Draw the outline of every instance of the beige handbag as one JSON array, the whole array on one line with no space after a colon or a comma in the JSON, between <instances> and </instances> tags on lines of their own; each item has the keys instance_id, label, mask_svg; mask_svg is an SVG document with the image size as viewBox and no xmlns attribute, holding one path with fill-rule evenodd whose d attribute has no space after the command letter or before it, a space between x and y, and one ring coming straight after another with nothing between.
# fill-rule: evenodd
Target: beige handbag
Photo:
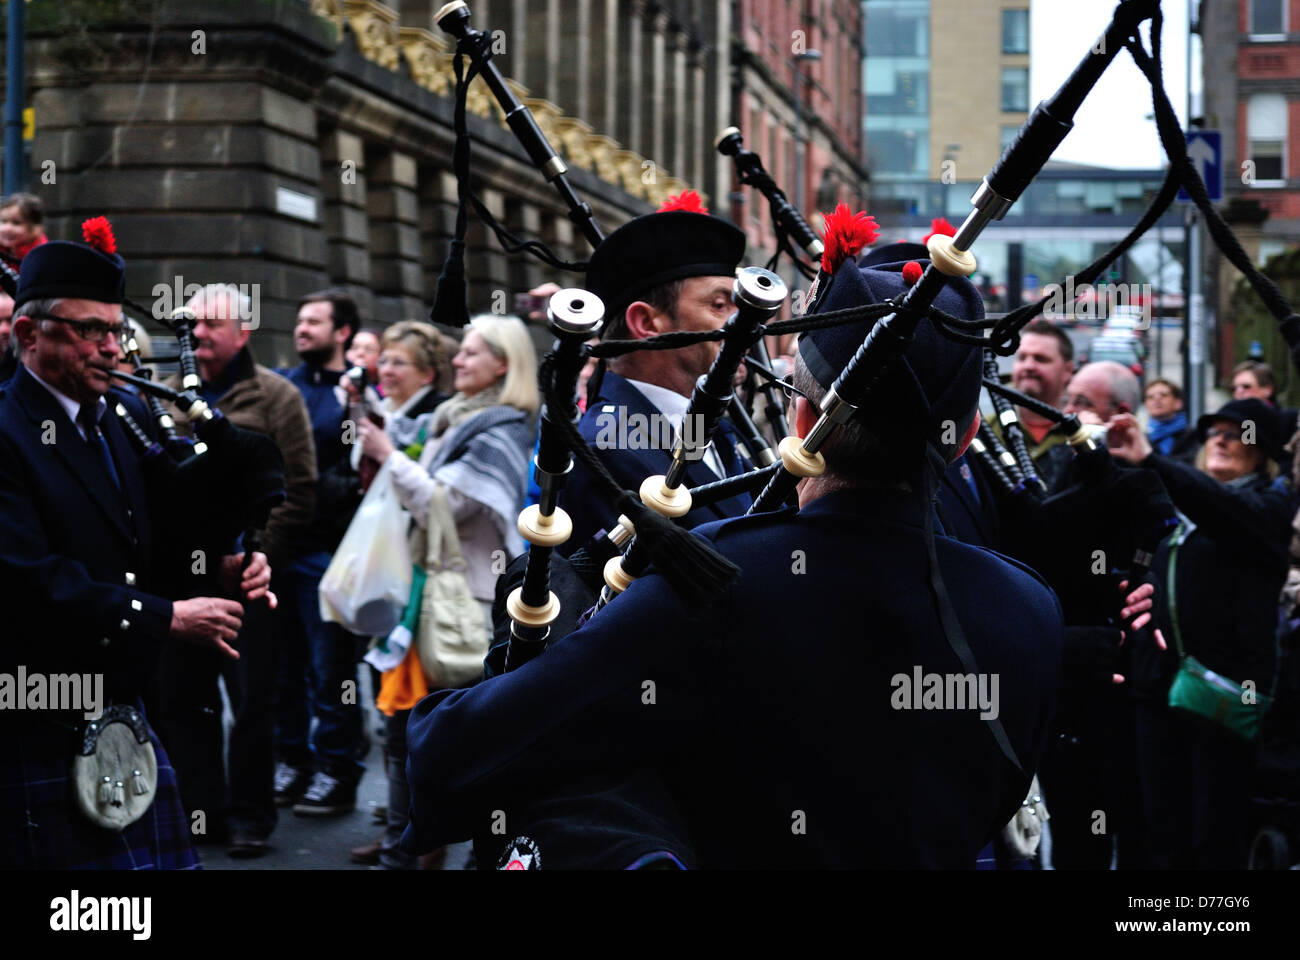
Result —
<instances>
[{"instance_id":1,"label":"beige handbag","mask_svg":"<svg viewBox=\"0 0 1300 960\"><path fill-rule=\"evenodd\" d=\"M465 574L466 564L444 489L440 484L435 486L430 505L426 535L425 567L427 578L424 587L417 632L417 652L431 689L441 689L471 685L480 678L489 644L488 628L479 601L472 595Z\"/></svg>"}]
</instances>

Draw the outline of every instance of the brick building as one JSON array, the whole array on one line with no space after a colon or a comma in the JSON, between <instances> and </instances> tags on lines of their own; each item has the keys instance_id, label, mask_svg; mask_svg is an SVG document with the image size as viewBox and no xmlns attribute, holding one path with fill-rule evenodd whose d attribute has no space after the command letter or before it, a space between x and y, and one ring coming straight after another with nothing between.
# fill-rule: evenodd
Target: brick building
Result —
<instances>
[{"instance_id":1,"label":"brick building","mask_svg":"<svg viewBox=\"0 0 1300 960\"><path fill-rule=\"evenodd\" d=\"M747 147L759 153L772 177L815 228L820 228L818 214L830 211L841 200L860 210L866 206L868 175L863 161L862 96L863 29L861 4L855 0L741 0L736 6L732 116L744 134ZM761 196L748 191L732 196L731 217L746 230L755 261L775 248L767 205Z\"/></svg>"},{"instance_id":2,"label":"brick building","mask_svg":"<svg viewBox=\"0 0 1300 960\"><path fill-rule=\"evenodd\" d=\"M1300 0L1237 0L1199 4L1199 29L1203 51L1204 125L1223 133L1224 212L1247 251L1260 263L1300 241ZM1212 291L1219 321L1219 374L1222 379L1249 344L1238 343L1228 302L1239 275L1209 243L1207 265L1213 285Z\"/></svg>"},{"instance_id":3,"label":"brick building","mask_svg":"<svg viewBox=\"0 0 1300 960\"><path fill-rule=\"evenodd\" d=\"M57 2L37 0L28 7L28 101L37 113L28 187L44 198L51 237L74 237L80 219L101 212L112 218L128 266L128 296L159 311L174 306L178 287L217 281L259 284L262 332L253 338L260 359L274 363L290 358L293 302L306 291L337 283L354 292L366 318L380 324L427 316L454 219L456 188L452 167L452 46L433 21L435 2L356 0L173 0L164 4L134 4L154 18L131 17L133 0L106 0L112 25L92 24L73 46ZM668 110L659 110L653 124L630 125L639 84L626 85L615 70L621 58L591 43L585 92L579 97L572 54L558 57L563 69L534 69L531 55L552 56L555 30L584 50L564 21L579 13L590 17L592 34L615 32L622 52L647 13L610 0L504 4L499 1L472 5L472 25L496 32L502 70L570 167L569 179L608 231L695 183L675 177L671 164L647 160L630 143L716 179L720 166L681 133L706 138L676 64ZM510 229L545 240L566 259L586 259L590 246L576 232L558 195L530 163L481 80L470 89L468 125L473 141L473 182L481 198ZM471 309L511 308L513 296L546 279L576 282L522 256L508 256L471 214L468 263ZM689 80L700 90L724 82L725 70L705 78L703 57ZM587 109L599 123L614 118L614 128L595 126L567 110ZM669 46L657 38L649 43L652 58ZM545 30L527 19L545 9ZM629 65L641 77L645 65L633 55ZM511 76L517 69L537 90Z\"/></svg>"}]
</instances>

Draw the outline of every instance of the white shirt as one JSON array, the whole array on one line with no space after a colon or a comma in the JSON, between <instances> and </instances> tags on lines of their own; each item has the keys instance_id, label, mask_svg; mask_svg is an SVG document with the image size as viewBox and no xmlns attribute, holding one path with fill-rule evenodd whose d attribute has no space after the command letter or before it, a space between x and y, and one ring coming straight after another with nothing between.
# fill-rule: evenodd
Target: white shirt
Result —
<instances>
[{"instance_id":1,"label":"white shirt","mask_svg":"<svg viewBox=\"0 0 1300 960\"><path fill-rule=\"evenodd\" d=\"M48 391L65 411L74 426L83 440L88 439L85 431L78 417L82 404L63 393L36 374L31 368L27 367L27 372L42 386ZM107 403L104 397L100 396L97 401L95 413L95 423L99 424L107 408Z\"/></svg>"},{"instance_id":2,"label":"white shirt","mask_svg":"<svg viewBox=\"0 0 1300 960\"><path fill-rule=\"evenodd\" d=\"M681 436L683 423L689 404L689 398L667 388L641 381L629 379L626 381L644 395L664 416L667 421L672 424L679 438ZM703 455L703 462L720 480L728 475L711 440Z\"/></svg>"}]
</instances>

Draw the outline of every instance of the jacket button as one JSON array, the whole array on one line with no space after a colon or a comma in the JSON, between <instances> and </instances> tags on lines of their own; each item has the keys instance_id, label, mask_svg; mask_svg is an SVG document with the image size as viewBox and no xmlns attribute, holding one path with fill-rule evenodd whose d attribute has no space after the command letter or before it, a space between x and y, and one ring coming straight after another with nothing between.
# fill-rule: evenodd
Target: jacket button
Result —
<instances>
[{"instance_id":1,"label":"jacket button","mask_svg":"<svg viewBox=\"0 0 1300 960\"><path fill-rule=\"evenodd\" d=\"M131 602L132 609L138 612L142 610L143 608L142 602L137 599L133 599Z\"/></svg>"},{"instance_id":2,"label":"jacket button","mask_svg":"<svg viewBox=\"0 0 1300 960\"><path fill-rule=\"evenodd\" d=\"M109 637L103 637L100 642L102 646L106 646L110 645L111 641Z\"/></svg>"},{"instance_id":3,"label":"jacket button","mask_svg":"<svg viewBox=\"0 0 1300 960\"><path fill-rule=\"evenodd\" d=\"M132 572L127 571L124 575L125 585L132 586L136 585L136 575Z\"/></svg>"},{"instance_id":4,"label":"jacket button","mask_svg":"<svg viewBox=\"0 0 1300 960\"><path fill-rule=\"evenodd\" d=\"M125 631L129 629L131 625L129 620L124 619L120 621L119 626L120 630Z\"/></svg>"}]
</instances>

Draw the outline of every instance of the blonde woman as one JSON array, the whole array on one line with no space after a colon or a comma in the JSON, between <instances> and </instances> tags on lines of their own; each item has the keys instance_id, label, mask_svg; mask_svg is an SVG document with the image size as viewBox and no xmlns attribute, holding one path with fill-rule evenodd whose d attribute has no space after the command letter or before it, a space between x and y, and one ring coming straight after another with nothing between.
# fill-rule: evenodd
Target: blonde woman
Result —
<instances>
[{"instance_id":1,"label":"blonde woman","mask_svg":"<svg viewBox=\"0 0 1300 960\"><path fill-rule=\"evenodd\" d=\"M486 625L491 623L491 606L498 570L524 547L515 525L523 503L539 405L535 351L526 327L517 317L473 316L453 361L455 395L411 424L416 437L401 451L388 434L366 421L359 428L363 453L381 464L387 461L398 498L420 528L426 528L434 487L444 488L467 565L466 576L471 591L484 609ZM411 868L415 863L396 846L406 825L410 794L405 777L405 728L410 709L428 690L414 644L403 663L384 674L377 706L387 716L388 824L379 855L380 865L394 869Z\"/></svg>"}]
</instances>

